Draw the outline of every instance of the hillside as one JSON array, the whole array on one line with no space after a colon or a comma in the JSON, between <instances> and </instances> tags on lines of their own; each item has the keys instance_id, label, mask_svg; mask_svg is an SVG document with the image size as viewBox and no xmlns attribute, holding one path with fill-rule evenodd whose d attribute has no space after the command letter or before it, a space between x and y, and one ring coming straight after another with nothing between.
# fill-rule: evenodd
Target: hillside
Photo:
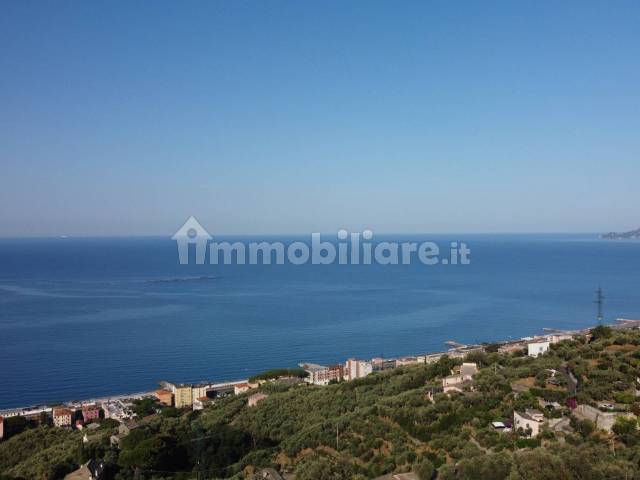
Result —
<instances>
[{"instance_id":1,"label":"hillside","mask_svg":"<svg viewBox=\"0 0 640 480\"><path fill-rule=\"evenodd\" d=\"M123 479L202 478L246 478L259 468L271 467L301 480L346 479L368 479L394 472L418 471L423 478L508 480L529 479L626 479L639 478L640 440L635 419L617 419L611 434L598 429L591 421L577 419L565 405L567 398L574 398L579 405L606 406L609 410L640 413L640 404L636 395L636 379L640 374L640 332L614 332L599 326L592 339L581 338L556 344L543 356L532 358L517 354L480 353L466 360L477 362L480 368L473 381L473 389L449 395L440 392L441 378L450 374L457 363L445 357L435 364L400 368L354 381L319 387L305 385L291 386L267 383L260 388L269 396L252 409L247 406L247 395L228 397L201 411L181 413L170 408L152 417L122 440L121 451L109 446L108 434L98 435L85 446L75 432L56 433L53 427L40 427L18 435L0 445L0 471L8 478L57 478L90 458L104 458L109 466L108 478ZM542 410L547 420L539 436L528 438L525 431L494 431L491 421L510 422L514 410L523 411L529 408ZM570 394L564 374L566 366L578 380L577 395Z\"/></svg>"},{"instance_id":2,"label":"hillside","mask_svg":"<svg viewBox=\"0 0 640 480\"><path fill-rule=\"evenodd\" d=\"M601 235L601 239L640 239L640 228L635 230L620 233L616 232L611 232Z\"/></svg>"}]
</instances>

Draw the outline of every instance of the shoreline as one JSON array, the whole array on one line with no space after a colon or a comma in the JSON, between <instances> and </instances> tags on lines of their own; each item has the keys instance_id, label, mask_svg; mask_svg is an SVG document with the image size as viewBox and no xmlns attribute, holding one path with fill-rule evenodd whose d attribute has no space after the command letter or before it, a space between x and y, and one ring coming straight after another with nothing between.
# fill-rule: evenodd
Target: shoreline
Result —
<instances>
[{"instance_id":1,"label":"shoreline","mask_svg":"<svg viewBox=\"0 0 640 480\"><path fill-rule=\"evenodd\" d=\"M472 352L483 350L488 345L498 345L502 348L525 348L527 343L544 340L554 336L563 335L577 336L587 334L596 325L575 330L567 330L551 328L542 328L546 333L539 335L521 337L517 339L501 340L480 344L464 344L451 340L443 343L454 347L447 350L423 353L402 357L383 359L391 361L400 361L410 358L425 357L425 362L413 362L414 364L429 363L428 359L432 359L447 355L454 357L463 357ZM57 404L40 404L0 409L0 417L9 418L16 416L32 417L41 413L50 411L55 407L60 406L78 408L89 405L118 403L122 404L126 402L155 396L157 388L153 390L109 395L79 400L70 400ZM640 320L621 318L617 318L614 323L604 325L612 328L621 330L626 329L640 329ZM230 386L247 382L247 379L214 382L200 382L200 384L207 384L211 386ZM159 380L158 384L167 382ZM410 365L406 363L398 366Z\"/></svg>"}]
</instances>

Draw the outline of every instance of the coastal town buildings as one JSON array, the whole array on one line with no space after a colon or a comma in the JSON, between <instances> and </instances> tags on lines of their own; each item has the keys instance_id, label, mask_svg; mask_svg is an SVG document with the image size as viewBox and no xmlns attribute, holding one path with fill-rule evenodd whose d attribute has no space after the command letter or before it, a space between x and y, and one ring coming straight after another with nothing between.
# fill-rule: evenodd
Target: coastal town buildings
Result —
<instances>
[{"instance_id":1,"label":"coastal town buildings","mask_svg":"<svg viewBox=\"0 0 640 480\"><path fill-rule=\"evenodd\" d=\"M573 339L573 335L568 333L563 333L559 334L555 334L549 335L546 337L552 345L553 344L563 341Z\"/></svg>"},{"instance_id":2,"label":"coastal town buildings","mask_svg":"<svg viewBox=\"0 0 640 480\"><path fill-rule=\"evenodd\" d=\"M537 436L540 432L541 427L544 422L544 416L542 412L534 409L526 409L525 412L514 411L513 428L515 431L521 430L523 434L525 434L532 438Z\"/></svg>"},{"instance_id":3,"label":"coastal town buildings","mask_svg":"<svg viewBox=\"0 0 640 480\"><path fill-rule=\"evenodd\" d=\"M94 404L95 405L86 405L82 407L81 411L82 413L82 417L84 424L87 424L95 421L99 421L100 417L100 413L101 411L100 407Z\"/></svg>"},{"instance_id":4,"label":"coastal town buildings","mask_svg":"<svg viewBox=\"0 0 640 480\"><path fill-rule=\"evenodd\" d=\"M259 387L259 383L255 382L257 383L245 382L247 383L243 383L235 385L234 386L234 394L237 395L248 392L249 390L258 388Z\"/></svg>"},{"instance_id":5,"label":"coastal town buildings","mask_svg":"<svg viewBox=\"0 0 640 480\"><path fill-rule=\"evenodd\" d=\"M373 370L375 372L388 370L396 368L396 359L373 358L371 361Z\"/></svg>"},{"instance_id":6,"label":"coastal town buildings","mask_svg":"<svg viewBox=\"0 0 640 480\"><path fill-rule=\"evenodd\" d=\"M204 409L207 406L212 404L214 400L212 398L205 396L197 398L193 401L192 409L195 411Z\"/></svg>"},{"instance_id":7,"label":"coastal town buildings","mask_svg":"<svg viewBox=\"0 0 640 480\"><path fill-rule=\"evenodd\" d=\"M73 424L73 413L68 407L82 409L82 421L89 425L100 417L100 406L105 417L124 422L134 417L132 410L132 402L136 399L155 396L163 405L197 409L203 408L217 396L224 396L232 393L242 394L259 387L259 383L252 383L245 379L218 383L178 384L162 381L159 390L127 396L122 396L84 402L67 403L65 408L56 408L54 423L60 426ZM470 353L483 351L485 347L481 345L467 345L457 344L458 346L443 352L424 354L396 359L375 358L368 360L349 358L344 364L327 366L312 364L299 364L309 375L304 381L316 385L328 385L331 381L354 380L378 372L406 365L435 363L444 357L463 359ZM548 335L522 338L518 340L501 342L498 350L508 352L526 349L530 355L536 356L547 351L551 344L570 339L575 335L584 334L589 330L570 332L560 332ZM478 370L474 363L466 362L442 380L442 387L435 385L426 393L431 400L437 392L463 392L473 388L473 378ZM20 415L37 422L44 414L51 415L53 408L45 406L0 410L0 416L6 418ZM597 415L585 405L577 414L595 418L604 430L609 429L615 420L609 419L620 414L613 412L601 412ZM626 322L623 328L639 328L640 322ZM278 379L294 383L302 381L297 377ZM520 388L527 390L528 386L515 384L511 387L516 391ZM556 375L552 372L548 382L552 383ZM640 395L640 379L635 389ZM257 396L252 402L258 403L262 397ZM67 416L60 413L66 409L70 412ZM92 408L84 408L92 401ZM607 413L615 413L612 416L603 415Z\"/></svg>"},{"instance_id":8,"label":"coastal town buildings","mask_svg":"<svg viewBox=\"0 0 640 480\"><path fill-rule=\"evenodd\" d=\"M413 365L418 363L418 358L414 356L410 357L403 357L396 360L396 367L400 367L404 366Z\"/></svg>"},{"instance_id":9,"label":"coastal town buildings","mask_svg":"<svg viewBox=\"0 0 640 480\"><path fill-rule=\"evenodd\" d=\"M171 391L163 389L159 389L155 391L155 395L158 400L162 405L169 406L173 406L173 394Z\"/></svg>"},{"instance_id":10,"label":"coastal town buildings","mask_svg":"<svg viewBox=\"0 0 640 480\"><path fill-rule=\"evenodd\" d=\"M373 367L371 361L359 360L352 358L346 361L344 371L344 378L349 381L352 380L365 377L373 372Z\"/></svg>"},{"instance_id":11,"label":"coastal town buildings","mask_svg":"<svg viewBox=\"0 0 640 480\"><path fill-rule=\"evenodd\" d=\"M209 384L205 383L201 383L201 384L192 385L192 402L195 402L196 399L209 396L208 395L209 390L210 392L211 387Z\"/></svg>"},{"instance_id":12,"label":"coastal town buildings","mask_svg":"<svg viewBox=\"0 0 640 480\"><path fill-rule=\"evenodd\" d=\"M60 408L53 408L53 422L56 427L71 426L72 424L72 418L73 414L71 410L67 408L62 407Z\"/></svg>"},{"instance_id":13,"label":"coastal town buildings","mask_svg":"<svg viewBox=\"0 0 640 480\"><path fill-rule=\"evenodd\" d=\"M176 385L173 392L175 403L175 408L182 408L191 407L193 403L193 390L191 385Z\"/></svg>"},{"instance_id":14,"label":"coastal town buildings","mask_svg":"<svg viewBox=\"0 0 640 480\"><path fill-rule=\"evenodd\" d=\"M113 419L121 422L131 418L132 416L132 411L123 401L119 400L109 400L101 402L101 406L104 413L105 418Z\"/></svg>"},{"instance_id":15,"label":"coastal town buildings","mask_svg":"<svg viewBox=\"0 0 640 480\"><path fill-rule=\"evenodd\" d=\"M316 385L327 385L332 381L341 381L344 377L344 366L340 364L328 366L320 366L322 365L304 363L299 366L306 371L308 375L306 379L307 382Z\"/></svg>"}]
</instances>

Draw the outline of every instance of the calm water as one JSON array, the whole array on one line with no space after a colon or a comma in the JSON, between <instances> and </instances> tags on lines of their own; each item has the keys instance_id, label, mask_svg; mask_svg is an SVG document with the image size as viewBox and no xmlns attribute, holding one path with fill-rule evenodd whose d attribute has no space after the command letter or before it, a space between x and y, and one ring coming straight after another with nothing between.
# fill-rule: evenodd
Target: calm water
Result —
<instances>
[{"instance_id":1,"label":"calm water","mask_svg":"<svg viewBox=\"0 0 640 480\"><path fill-rule=\"evenodd\" d=\"M607 297L606 314L608 321L617 317L640 318L640 242L599 241L593 236L459 236L455 237L405 237L423 240L466 240L472 251L470 266L427 267L418 263L408 266L179 266L175 244L167 239L60 239L0 240L0 408L153 389L157 380L197 381L241 378L268 368L294 366L300 361L337 362L352 356L396 356L443 349L445 341L480 342L539 333L543 327L580 328L594 323L593 291L601 284Z\"/></svg>"}]
</instances>

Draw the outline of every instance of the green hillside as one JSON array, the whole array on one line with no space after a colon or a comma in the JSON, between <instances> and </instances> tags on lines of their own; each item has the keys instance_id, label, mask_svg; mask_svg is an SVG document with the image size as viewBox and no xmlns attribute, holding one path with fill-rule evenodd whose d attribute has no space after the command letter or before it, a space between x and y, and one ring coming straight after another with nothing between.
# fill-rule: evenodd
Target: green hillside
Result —
<instances>
[{"instance_id":1,"label":"green hillside","mask_svg":"<svg viewBox=\"0 0 640 480\"><path fill-rule=\"evenodd\" d=\"M598 407L605 402L612 411L640 413L640 398L636 396L637 379L640 375L640 332L615 332L600 327L590 341L586 337L553 345L550 352L535 359L520 354L475 354L466 361L476 361L481 369L475 377L473 390L449 396L438 392L442 377L450 374L456 362L445 357L435 364L406 367L356 380L323 387L266 383L260 389L269 396L252 409L246 405L248 394L220 399L216 404L201 411L155 415L125 437L119 451L109 446L109 431L83 446L80 435L45 427L29 430L0 444L0 471L8 478L56 478L92 457L104 458L110 466L107 478L128 479L182 478L186 479L245 478L259 468L272 467L283 473L294 474L298 480L367 479L394 472L419 472L424 478L489 480L548 479L640 479L640 438L635 420L617 419L612 434L599 430L591 421L575 419L565 405L571 394L564 371L566 366L578 377L577 403ZM491 425L491 421L511 421L514 409L522 411L528 408L540 409L557 428L543 427L541 435L528 439L524 432L497 432ZM557 402L557 408L544 408L539 401Z\"/></svg>"}]
</instances>

